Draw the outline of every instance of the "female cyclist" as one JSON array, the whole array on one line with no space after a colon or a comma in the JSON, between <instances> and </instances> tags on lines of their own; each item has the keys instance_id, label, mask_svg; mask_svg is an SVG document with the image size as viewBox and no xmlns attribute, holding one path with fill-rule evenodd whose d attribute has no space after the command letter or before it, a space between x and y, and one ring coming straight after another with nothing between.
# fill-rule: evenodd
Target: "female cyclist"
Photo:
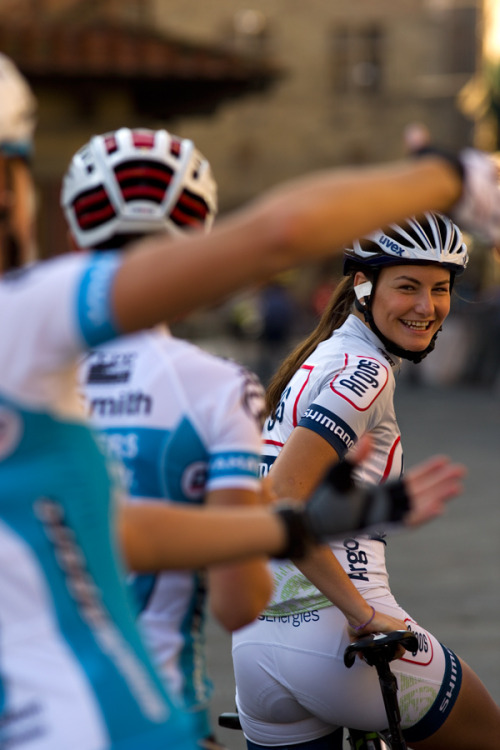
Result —
<instances>
[{"instance_id":1,"label":"female cyclist","mask_svg":"<svg viewBox=\"0 0 500 750\"><path fill-rule=\"evenodd\" d=\"M235 363L215 357L171 335L166 325L112 341L91 351L80 368L81 385L90 418L111 455L123 463L126 493L137 503L147 498L165 502L213 506L240 506L260 504L259 462L264 393L256 377ZM192 142L163 130L124 129L93 137L89 144L73 156L68 176L63 183L62 201L77 249L123 249L128 239L161 232L173 238L194 228L209 231L217 211L217 189L209 163ZM266 557L257 557L232 566L216 566L206 571L171 571L134 577L132 584L139 608L141 629L161 672L192 715L202 740L213 736L208 703L213 689L207 671L205 648L205 613L207 601L220 625L231 631L251 622L267 603L272 588ZM96 205L89 198L96 187L116 199L106 218L95 225ZM176 184L178 204L167 190L163 201L157 201L162 177Z\"/></svg>"},{"instance_id":2,"label":"female cyclist","mask_svg":"<svg viewBox=\"0 0 500 750\"><path fill-rule=\"evenodd\" d=\"M233 652L239 713L250 748L285 747L324 748L341 726L372 730L385 728L386 718L375 671L360 661L349 671L343 665L343 652L352 636L387 630L387 616L419 634L419 651L395 662L403 729L412 748L467 750L497 746L500 733L500 711L474 672L399 606L391 594L386 567L383 523L376 534L346 538L330 547L316 550L303 561L273 564L275 585L272 601L256 622L233 635ZM365 433L372 435L373 451L356 469L358 480L379 484L402 474L403 455L393 403L394 375L403 357L417 363L430 352L450 308L450 296L456 274L461 273L467 264L467 252L457 225L438 213L427 213L376 232L355 243L345 253L345 278L333 294L317 328L284 362L268 388L268 419L264 427L263 470L268 472L276 493L305 500L328 464L343 458Z\"/></svg>"}]
</instances>

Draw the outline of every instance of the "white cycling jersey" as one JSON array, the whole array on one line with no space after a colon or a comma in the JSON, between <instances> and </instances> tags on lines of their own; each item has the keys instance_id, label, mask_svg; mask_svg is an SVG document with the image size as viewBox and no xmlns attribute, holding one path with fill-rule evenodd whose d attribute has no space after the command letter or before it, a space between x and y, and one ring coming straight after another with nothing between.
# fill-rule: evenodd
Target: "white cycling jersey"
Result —
<instances>
[{"instance_id":1,"label":"white cycling jersey","mask_svg":"<svg viewBox=\"0 0 500 750\"><path fill-rule=\"evenodd\" d=\"M122 750L180 747L190 750L196 746L191 721L170 700L140 638L115 552L116 543L109 522L116 493L101 450L81 417L75 378L78 358L84 350L117 335L110 310L110 286L121 259L114 254L99 257L83 254L44 262L0 278L0 315L3 322L0 352L0 747L24 750Z\"/></svg>"},{"instance_id":2,"label":"white cycling jersey","mask_svg":"<svg viewBox=\"0 0 500 750\"><path fill-rule=\"evenodd\" d=\"M238 365L213 356L186 342L172 337L164 327L114 341L91 352L82 365L80 376L89 416L98 428L107 447L123 464L127 490L132 498L153 498L173 502L203 503L207 491L231 488L258 490L261 418L264 405L262 388L256 377ZM185 571L135 577L133 587L141 610L140 624L159 667L196 719L201 737L210 735L208 703L212 691L205 664L204 611L205 590L203 574Z\"/></svg>"},{"instance_id":3,"label":"white cycling jersey","mask_svg":"<svg viewBox=\"0 0 500 750\"><path fill-rule=\"evenodd\" d=\"M257 620L233 634L233 659L237 690L237 705L246 738L265 747L294 744L325 737L342 725L365 730L383 729L388 724L375 670L358 660L351 671L343 663L343 652L350 641L345 617L290 561L273 562L275 588L272 602ZM394 373L400 362L385 351L375 334L357 317L351 314L343 325L316 348L285 388L274 417L265 422L262 473L272 470L272 464L295 426L309 428L328 441L342 459L362 434L370 432L373 438L373 452L356 470L358 480L377 483L400 476L403 466L400 435L393 407ZM457 657L420 626L398 605L391 593L385 563L385 546L382 527L379 535L350 537L330 545L335 555L364 598L378 610L405 621L418 636L418 650L392 663L398 684L402 724L408 740L420 741L436 731L449 714L460 689L461 667Z\"/></svg>"},{"instance_id":4,"label":"white cycling jersey","mask_svg":"<svg viewBox=\"0 0 500 750\"><path fill-rule=\"evenodd\" d=\"M292 378L282 395L275 416L266 421L263 432L263 454L261 472L266 475L292 430L298 425L313 430L330 444L342 459L363 433L370 432L373 437L373 451L365 462L356 468L357 479L374 484L401 476L403 462L400 436L393 405L395 383L393 370L399 367L400 360L387 354L374 334L356 317L351 315L342 327L335 331L331 337L321 343ZM360 536L333 543L331 548L355 585L363 592L369 592L372 597L387 585L387 574L385 566L385 543L381 543L383 528L379 538ZM274 616L331 606L331 602L299 572L290 561L274 561L273 566L275 584L273 597L266 610L267 614Z\"/></svg>"}]
</instances>

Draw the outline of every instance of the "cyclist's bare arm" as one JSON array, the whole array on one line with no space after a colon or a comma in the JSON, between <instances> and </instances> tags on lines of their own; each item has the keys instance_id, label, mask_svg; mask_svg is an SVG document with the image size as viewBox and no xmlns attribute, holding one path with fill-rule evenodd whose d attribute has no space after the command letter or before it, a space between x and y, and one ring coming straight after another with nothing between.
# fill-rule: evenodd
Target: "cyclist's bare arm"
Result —
<instances>
[{"instance_id":1,"label":"cyclist's bare arm","mask_svg":"<svg viewBox=\"0 0 500 750\"><path fill-rule=\"evenodd\" d=\"M462 187L458 174L446 161L434 155L417 160L404 160L385 166L326 171L284 184L227 218L219 220L211 233L206 235L196 233L174 240L166 238L148 238L136 243L117 275L114 287L114 307L117 321L124 332L150 327L160 320L170 321L178 315L217 301L246 285L262 281L285 269L328 256L356 237L387 223L427 209L444 210L459 199ZM164 252L165 242L169 242L169 253Z\"/></svg>"},{"instance_id":2,"label":"cyclist's bare arm","mask_svg":"<svg viewBox=\"0 0 500 750\"><path fill-rule=\"evenodd\" d=\"M327 468L338 461L338 456L328 442L312 431L302 427L295 427L276 460L270 475L277 496L290 496L307 503ZM404 485L408 496L409 510L403 520L403 524L418 526L443 513L448 501L462 491L462 479L466 470L461 464L453 464L446 457L438 456L423 462L409 471ZM317 547L301 560L295 560L296 565L309 580L342 611L351 625L358 626L370 619L372 609L360 594L328 547ZM362 632L387 632L391 630L404 628L404 623L377 612L370 623ZM359 441L354 459L360 462L370 449L370 438L368 434Z\"/></svg>"},{"instance_id":3,"label":"cyclist's bare arm","mask_svg":"<svg viewBox=\"0 0 500 750\"><path fill-rule=\"evenodd\" d=\"M128 567L138 572L152 572L164 569L200 568L209 565L247 560L254 555L279 555L287 544L286 530L279 517L266 508L255 507L243 508L219 508L209 507L197 508L179 504L169 505L149 502L120 505L118 516L119 539Z\"/></svg>"}]
</instances>

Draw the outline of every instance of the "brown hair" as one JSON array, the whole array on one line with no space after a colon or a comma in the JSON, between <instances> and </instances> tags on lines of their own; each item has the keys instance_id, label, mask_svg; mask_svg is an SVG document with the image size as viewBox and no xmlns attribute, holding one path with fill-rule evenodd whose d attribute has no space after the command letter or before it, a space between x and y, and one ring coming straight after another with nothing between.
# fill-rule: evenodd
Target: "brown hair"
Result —
<instances>
[{"instance_id":1,"label":"brown hair","mask_svg":"<svg viewBox=\"0 0 500 750\"><path fill-rule=\"evenodd\" d=\"M292 376L301 366L317 346L321 342L329 338L333 332L344 323L351 311L355 298L353 281L354 273L341 280L332 294L317 326L305 340L300 343L282 363L270 382L266 392L266 413L272 416L275 412L283 392Z\"/></svg>"}]
</instances>

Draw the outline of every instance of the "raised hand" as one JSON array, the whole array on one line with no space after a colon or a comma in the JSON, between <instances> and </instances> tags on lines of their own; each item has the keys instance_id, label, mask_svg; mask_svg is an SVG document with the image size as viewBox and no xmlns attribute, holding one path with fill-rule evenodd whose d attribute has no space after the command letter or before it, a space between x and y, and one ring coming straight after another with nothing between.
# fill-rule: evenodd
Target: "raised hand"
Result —
<instances>
[{"instance_id":1,"label":"raised hand","mask_svg":"<svg viewBox=\"0 0 500 750\"><path fill-rule=\"evenodd\" d=\"M466 468L460 464L453 463L445 456L435 456L419 464L407 471L404 481L409 500L410 509L404 518L404 524L408 526L418 526L442 515L446 508L448 501L460 494L463 490L462 481L466 473Z\"/></svg>"}]
</instances>

